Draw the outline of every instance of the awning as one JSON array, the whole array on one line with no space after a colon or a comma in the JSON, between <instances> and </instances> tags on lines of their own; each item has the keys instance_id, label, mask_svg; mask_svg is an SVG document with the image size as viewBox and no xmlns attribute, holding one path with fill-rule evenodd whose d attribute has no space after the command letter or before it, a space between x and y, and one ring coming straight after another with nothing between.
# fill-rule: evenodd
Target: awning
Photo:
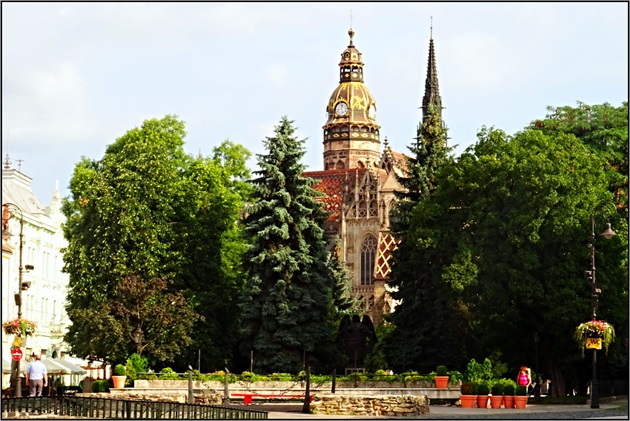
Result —
<instances>
[{"instance_id":1,"label":"awning","mask_svg":"<svg viewBox=\"0 0 630 421\"><path fill-rule=\"evenodd\" d=\"M75 374L79 375L83 374L87 374L87 370L84 369L66 360L60 359L48 358L50 359L46 359L64 367L70 370L70 374Z\"/></svg>"},{"instance_id":2,"label":"awning","mask_svg":"<svg viewBox=\"0 0 630 421\"><path fill-rule=\"evenodd\" d=\"M11 370L12 364L11 360L8 360L3 358L2 361L2 373L5 374L11 374ZM20 369L22 377L28 367L28 363L23 359L19 362L21 362Z\"/></svg>"}]
</instances>

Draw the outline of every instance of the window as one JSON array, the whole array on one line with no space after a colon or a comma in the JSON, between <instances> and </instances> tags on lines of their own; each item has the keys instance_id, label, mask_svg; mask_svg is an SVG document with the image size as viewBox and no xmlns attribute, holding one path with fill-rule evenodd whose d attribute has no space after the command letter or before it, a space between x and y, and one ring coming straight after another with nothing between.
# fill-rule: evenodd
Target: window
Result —
<instances>
[{"instance_id":1,"label":"window","mask_svg":"<svg viewBox=\"0 0 630 421\"><path fill-rule=\"evenodd\" d=\"M361 247L361 285L373 285L373 275L375 264L375 260L377 245L377 241L374 236L370 235L364 241Z\"/></svg>"}]
</instances>

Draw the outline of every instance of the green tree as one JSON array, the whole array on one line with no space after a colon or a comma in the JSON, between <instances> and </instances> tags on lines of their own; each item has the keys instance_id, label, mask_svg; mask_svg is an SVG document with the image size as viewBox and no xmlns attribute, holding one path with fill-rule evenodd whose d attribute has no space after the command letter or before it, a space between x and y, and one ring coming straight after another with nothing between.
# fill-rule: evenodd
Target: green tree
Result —
<instances>
[{"instance_id":1,"label":"green tree","mask_svg":"<svg viewBox=\"0 0 630 421\"><path fill-rule=\"evenodd\" d=\"M467 322L466 333L475 338L474 348L468 344L470 356L482 356L494 351L501 352L513 367L526 362L533 366L534 332L538 332L541 367L551 377L554 395L563 395L567 379L574 376L583 362L572 338L574 327L590 315L590 289L582 275L587 266L590 216L600 202L612 199L603 159L594 154L574 136L560 133L549 137L538 130L528 129L509 138L503 131L483 128L480 132L478 143L461 155L456 165L446 167L439 174L439 187L430 199L419 204L415 209L411 235L416 246L415 258L431 272L435 283L439 278L452 289L453 314L458 311ZM603 288L622 285L621 266L608 265L600 270ZM612 253L622 258L623 243L602 246L600 257ZM422 295L409 295L402 298L420 311L429 303L422 300ZM627 306L625 312L607 314L601 309L606 318L627 323Z\"/></svg>"},{"instance_id":2,"label":"green tree","mask_svg":"<svg viewBox=\"0 0 630 421\"><path fill-rule=\"evenodd\" d=\"M610 190L615 193L615 202L627 212L628 208L628 158L629 154L628 145L628 102L624 101L620 107L614 107L608 103L593 105L588 105L578 101L577 107L564 106L560 107L548 107L549 114L543 119L535 120L529 127L540 129L546 134L568 133L573 134L598 155L604 158L608 164Z\"/></svg>"},{"instance_id":3,"label":"green tree","mask_svg":"<svg viewBox=\"0 0 630 421\"><path fill-rule=\"evenodd\" d=\"M225 169L201 157L194 159L183 152L185 124L172 115L159 119L146 120L141 127L130 130L108 147L102 160L83 159L76 166L70 184L71 197L64 201L63 211L67 220L63 230L69 245L64 252L65 271L70 274L67 311L72 324L65 338L74 353L83 357L107 361L125 360L135 349L132 332L139 324L144 330L144 349L150 361L173 361L194 343L193 329L194 323L218 324L215 317L222 317L208 311L216 301L231 303L238 294L238 286L231 285L236 281L220 276L227 272L220 247L214 247L225 237L237 237L232 231L238 214L240 196ZM225 336L236 336L236 327L228 323L223 330L213 329L206 340L221 344ZM204 261L212 261L217 273L195 271ZM221 291L221 300L203 294L206 290ZM135 315L126 305L136 299ZM145 303L139 306L138 301L148 290ZM231 355L232 349L222 351L222 356Z\"/></svg>"},{"instance_id":4,"label":"green tree","mask_svg":"<svg viewBox=\"0 0 630 421\"><path fill-rule=\"evenodd\" d=\"M327 369L336 362L339 353L335 345L328 321L332 311L333 299L331 292L335 275L327 255L323 224L327 217L317 199L318 194L312 187L313 179L301 177L305 167L300 162L304 154L303 141L297 138L291 122L284 116L275 130L275 135L263 141L269 154L258 156L259 171L254 181L253 204L248 207L245 231L251 242L244 261L248 274L242 302L244 337L242 350L246 353L253 349L255 369L271 372L297 372L303 369L304 357Z\"/></svg>"},{"instance_id":5,"label":"green tree","mask_svg":"<svg viewBox=\"0 0 630 421\"><path fill-rule=\"evenodd\" d=\"M429 200L438 188L438 173L442 167L452 162L448 155L451 149L447 145L447 130L436 107L431 104L426 118L419 127L416 142L408 147L414 156L407 158L407 175L398 179L406 191L395 192L399 200L394 211L397 221L391 225L399 240L398 248L392 253L392 268L389 285L395 287L392 297L402 301L389 319L394 323L395 329L386 339L388 343L385 347L393 367L397 370L412 368L419 370L431 370L448 358L451 363L464 361L463 346L464 337L461 333L461 323L454 309L452 292L442 281L438 273L415 257L417 247L412 236L412 221L414 210L419 203ZM437 266L444 257L436 253L429 261ZM418 324L419 319L424 321Z\"/></svg>"}]
</instances>

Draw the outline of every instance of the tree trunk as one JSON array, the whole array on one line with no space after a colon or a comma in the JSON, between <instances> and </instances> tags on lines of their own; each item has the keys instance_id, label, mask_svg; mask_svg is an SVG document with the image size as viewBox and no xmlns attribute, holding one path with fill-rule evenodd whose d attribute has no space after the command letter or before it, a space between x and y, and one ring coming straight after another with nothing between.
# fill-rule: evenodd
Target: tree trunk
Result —
<instances>
[{"instance_id":1,"label":"tree trunk","mask_svg":"<svg viewBox=\"0 0 630 421\"><path fill-rule=\"evenodd\" d=\"M553 364L552 363L550 372L551 374L551 397L562 397L566 396L566 390L565 379L562 371Z\"/></svg>"}]
</instances>

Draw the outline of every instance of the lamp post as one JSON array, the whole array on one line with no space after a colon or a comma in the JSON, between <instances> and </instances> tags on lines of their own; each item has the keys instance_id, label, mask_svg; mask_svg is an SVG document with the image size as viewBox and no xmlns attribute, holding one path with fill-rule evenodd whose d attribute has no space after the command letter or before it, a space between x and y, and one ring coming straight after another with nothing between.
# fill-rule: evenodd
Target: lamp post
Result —
<instances>
[{"instance_id":1,"label":"lamp post","mask_svg":"<svg viewBox=\"0 0 630 421\"><path fill-rule=\"evenodd\" d=\"M593 214L591 217L591 241L589 245L591 253L591 260L590 269L586 271L586 278L591 281L592 293L591 297L592 313L592 320L595 321L597 316L597 310L598 298L601 293L601 288L596 279L595 252L595 242L596 238L595 233L595 219ZM597 376L597 349L593 348L592 367L592 377L590 390L591 398L591 408L595 409L599 407L598 385ZM610 239L617 234L611 229L611 224L608 222L604 231L601 235L606 239Z\"/></svg>"},{"instance_id":2,"label":"lamp post","mask_svg":"<svg viewBox=\"0 0 630 421\"><path fill-rule=\"evenodd\" d=\"M24 221L22 209L18 206L12 203L5 203L3 206L3 213L5 211L10 213L7 217L6 222L7 224L2 232L2 238L7 241L12 235L8 228L8 220L13 216L9 209L13 208L19 212L20 231L19 234L19 249L18 286L18 292L13 295L18 309L17 318L20 321L22 317L22 291L27 289L31 284L23 282L23 274L24 270L23 263L23 254L24 236L23 231ZM12 381L14 385L14 395L21 398L20 360L12 360ZM19 345L15 347L22 347L21 339ZM28 269L32 269L31 264Z\"/></svg>"},{"instance_id":3,"label":"lamp post","mask_svg":"<svg viewBox=\"0 0 630 421\"><path fill-rule=\"evenodd\" d=\"M140 326L141 325L138 325L133 334L133 339L136 345L137 350L136 352L139 357L141 353L141 346L143 338L143 332Z\"/></svg>"}]
</instances>

